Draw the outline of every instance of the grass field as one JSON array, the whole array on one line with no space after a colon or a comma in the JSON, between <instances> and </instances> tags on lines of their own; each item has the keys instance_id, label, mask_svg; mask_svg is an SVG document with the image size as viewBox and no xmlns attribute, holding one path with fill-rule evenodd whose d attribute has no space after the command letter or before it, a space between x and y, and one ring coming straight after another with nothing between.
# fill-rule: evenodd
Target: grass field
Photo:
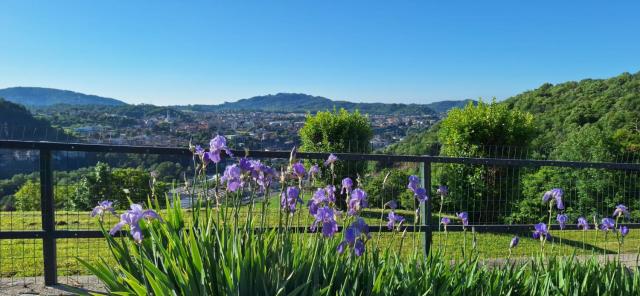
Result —
<instances>
[{"instance_id":1,"label":"grass field","mask_svg":"<svg viewBox=\"0 0 640 296\"><path fill-rule=\"evenodd\" d=\"M439 251L442 255L454 259L462 257L463 249L468 254L475 253L482 258L503 258L509 256L509 242L515 234L476 233L476 249L473 249L473 234L468 230L466 234L459 232L434 232L433 237L432 250ZM0 277L11 277L38 276L43 274L42 244L40 240L16 239L12 240L0 240ZM616 254L619 248L614 235L609 235L607 242L604 233L591 230L586 232L578 231L553 231L554 240L545 244L545 254L563 255ZM78 257L93 262L101 259L110 260L111 256L104 239L61 239L57 241L58 271L59 275L87 274L85 270L77 261ZM372 238L367 244L368 248L377 247L406 255L422 251L421 233L403 233L372 233ZM34 230L41 229L40 212L2 212L0 216L0 231ZM99 230L98 219L88 217L90 212L71 212L61 211L56 213L56 226L58 230ZM520 233L521 240L519 246L513 250L512 257L524 257L541 252L539 241L532 239L530 233ZM640 234L633 229L625 240L621 252L636 254L640 245ZM379 209L369 209L362 214L373 229L386 224L386 216L381 220ZM265 217L266 225L277 226L279 217L277 203L272 202ZM313 221L305 208L292 218L293 225L308 226ZM411 225L413 218L413 211L395 211L406 217ZM239 213L240 221L244 221L250 211L246 205ZM119 220L112 216L105 219L105 227L109 228ZM261 209L259 205L254 208L255 221L261 221ZM191 210L184 210L187 218L191 217ZM439 221L438 217L433 217L434 221ZM312 239L312 235L305 235Z\"/></svg>"}]
</instances>

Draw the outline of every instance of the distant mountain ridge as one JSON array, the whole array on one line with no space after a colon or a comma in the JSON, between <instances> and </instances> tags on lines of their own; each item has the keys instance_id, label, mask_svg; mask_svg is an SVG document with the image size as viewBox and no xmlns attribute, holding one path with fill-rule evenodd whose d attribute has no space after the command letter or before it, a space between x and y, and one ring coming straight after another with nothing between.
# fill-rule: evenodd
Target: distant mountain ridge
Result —
<instances>
[{"instance_id":1,"label":"distant mountain ridge","mask_svg":"<svg viewBox=\"0 0 640 296\"><path fill-rule=\"evenodd\" d=\"M477 104L477 101L469 99L465 99L467 100L449 100L439 101L431 103L426 104L426 107L427 106L433 110L438 113L445 113L454 108L461 108L468 104L470 102L474 102L472 103Z\"/></svg>"},{"instance_id":2,"label":"distant mountain ridge","mask_svg":"<svg viewBox=\"0 0 640 296\"><path fill-rule=\"evenodd\" d=\"M0 89L0 98L3 98L8 101L28 106L47 106L59 104L78 105L103 105L112 106L127 105L124 102L116 99L84 94L67 90L54 89L50 88L32 87L9 87L11 88Z\"/></svg>"},{"instance_id":3,"label":"distant mountain ridge","mask_svg":"<svg viewBox=\"0 0 640 296\"><path fill-rule=\"evenodd\" d=\"M358 110L362 113L376 115L435 115L445 113L452 108L461 107L467 104L471 100L463 100L459 101L447 100L424 104L374 103L359 103L341 100L333 100L320 96L315 96L299 93L279 93L248 98L216 105L187 105L169 106L176 109L204 112L237 111L295 112L313 112L337 109L343 108L350 111ZM35 87L11 87L0 90L0 97L8 101L31 107L47 107L55 105L68 105L72 106L83 105L116 106L125 106L129 104L119 100L95 95L91 95L65 90Z\"/></svg>"},{"instance_id":4,"label":"distant mountain ridge","mask_svg":"<svg viewBox=\"0 0 640 296\"><path fill-rule=\"evenodd\" d=\"M195 105L177 106L178 108L196 111L207 111L211 112L220 111L236 111L240 110L249 111L294 112L312 112L330 110L343 108L350 111L358 110L362 113L371 114L416 115L436 115L434 114L445 112L451 108L460 106L466 104L468 101L445 101L428 104L409 104L387 103L358 103L346 101L336 101L323 97L297 93L278 93L274 95L257 96L232 102L228 102L218 105Z\"/></svg>"}]
</instances>

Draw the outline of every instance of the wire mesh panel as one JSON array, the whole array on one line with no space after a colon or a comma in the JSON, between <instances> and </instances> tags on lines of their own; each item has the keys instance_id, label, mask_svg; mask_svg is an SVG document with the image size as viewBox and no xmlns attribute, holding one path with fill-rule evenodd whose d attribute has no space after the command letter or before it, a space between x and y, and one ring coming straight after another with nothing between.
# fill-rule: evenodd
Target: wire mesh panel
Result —
<instances>
[{"instance_id":1,"label":"wire mesh panel","mask_svg":"<svg viewBox=\"0 0 640 296\"><path fill-rule=\"evenodd\" d=\"M0 233L20 233L28 231L42 231L42 225L40 205L39 158L38 151L26 150L0 149ZM28 286L33 284L42 283L43 267L42 242L37 239L0 239L0 290L7 287Z\"/></svg>"}]
</instances>

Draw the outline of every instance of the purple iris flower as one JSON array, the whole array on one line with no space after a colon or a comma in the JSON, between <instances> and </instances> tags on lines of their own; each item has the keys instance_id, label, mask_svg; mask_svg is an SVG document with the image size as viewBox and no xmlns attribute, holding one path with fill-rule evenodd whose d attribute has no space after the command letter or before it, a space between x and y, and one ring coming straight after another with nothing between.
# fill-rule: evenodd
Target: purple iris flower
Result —
<instances>
[{"instance_id":1,"label":"purple iris flower","mask_svg":"<svg viewBox=\"0 0 640 296\"><path fill-rule=\"evenodd\" d=\"M318 224L322 223L322 232L325 237L332 237L338 230L338 225L335 219L334 210L327 206L319 208L314 216L316 220L314 222L310 228L312 231L316 231Z\"/></svg>"},{"instance_id":2,"label":"purple iris flower","mask_svg":"<svg viewBox=\"0 0 640 296\"><path fill-rule=\"evenodd\" d=\"M463 224L463 226L468 226L468 213L466 212L460 212L462 213L458 213L457 216L462 222Z\"/></svg>"},{"instance_id":3,"label":"purple iris flower","mask_svg":"<svg viewBox=\"0 0 640 296\"><path fill-rule=\"evenodd\" d=\"M560 229L563 230L564 230L568 221L568 216L564 214L558 214L557 216L557 220L559 224Z\"/></svg>"},{"instance_id":4,"label":"purple iris flower","mask_svg":"<svg viewBox=\"0 0 640 296\"><path fill-rule=\"evenodd\" d=\"M281 208L290 213L295 213L296 209L296 204L304 202L300 199L299 195L300 191L297 187L291 186L287 188L287 190L282 193L281 198Z\"/></svg>"},{"instance_id":5,"label":"purple iris flower","mask_svg":"<svg viewBox=\"0 0 640 296\"><path fill-rule=\"evenodd\" d=\"M133 238L136 243L141 243L143 236L142 231L139 224L140 220L144 218L151 219L157 219L162 220L159 216L155 211L151 210L143 210L142 206L137 204L131 204L130 210L128 210L120 216L120 221L109 231L110 235L113 235L121 229L124 225L129 225L131 234Z\"/></svg>"},{"instance_id":6,"label":"purple iris flower","mask_svg":"<svg viewBox=\"0 0 640 296\"><path fill-rule=\"evenodd\" d=\"M536 239L542 239L551 240L551 236L545 223L539 223L534 226L535 230L533 234L533 238Z\"/></svg>"},{"instance_id":7,"label":"purple iris flower","mask_svg":"<svg viewBox=\"0 0 640 296\"><path fill-rule=\"evenodd\" d=\"M386 203L389 208L393 210L395 210L396 209L398 205L396 201L394 200L390 200L390 201Z\"/></svg>"},{"instance_id":8,"label":"purple iris flower","mask_svg":"<svg viewBox=\"0 0 640 296\"><path fill-rule=\"evenodd\" d=\"M512 248L516 247L519 243L519 239L520 240L518 236L514 236L511 241L509 247Z\"/></svg>"},{"instance_id":9,"label":"purple iris flower","mask_svg":"<svg viewBox=\"0 0 640 296\"><path fill-rule=\"evenodd\" d=\"M335 192L336 194L336 187L332 185L327 185L325 188L326 194L327 192L327 197L329 201L335 203L336 201Z\"/></svg>"},{"instance_id":10,"label":"purple iris flower","mask_svg":"<svg viewBox=\"0 0 640 296\"><path fill-rule=\"evenodd\" d=\"M447 196L448 194L448 187L443 185L440 185L438 188L436 193L442 196Z\"/></svg>"},{"instance_id":11,"label":"purple iris flower","mask_svg":"<svg viewBox=\"0 0 640 296\"><path fill-rule=\"evenodd\" d=\"M348 203L348 209L347 213L350 215L355 215L363 208L367 207L367 195L365 191L359 188L356 188L351 192L350 199Z\"/></svg>"},{"instance_id":12,"label":"purple iris flower","mask_svg":"<svg viewBox=\"0 0 640 296\"><path fill-rule=\"evenodd\" d=\"M421 203L427 201L428 201L429 198L426 192L426 189L419 187L421 188L417 188L414 192L414 195Z\"/></svg>"},{"instance_id":13,"label":"purple iris flower","mask_svg":"<svg viewBox=\"0 0 640 296\"><path fill-rule=\"evenodd\" d=\"M226 183L227 191L234 192L241 188L243 184L242 185L241 176L242 172L241 167L236 164L234 164L226 167L222 177L220 180L224 183Z\"/></svg>"},{"instance_id":14,"label":"purple iris flower","mask_svg":"<svg viewBox=\"0 0 640 296\"><path fill-rule=\"evenodd\" d=\"M218 163L222 160L220 155L223 150L231 158L233 155L227 146L225 137L218 135L210 141L210 147L209 152L205 152L205 158L212 162Z\"/></svg>"},{"instance_id":15,"label":"purple iris flower","mask_svg":"<svg viewBox=\"0 0 640 296\"><path fill-rule=\"evenodd\" d=\"M446 226L446 225L450 224L451 221L450 218L446 217L443 217L440 222L442 224Z\"/></svg>"},{"instance_id":16,"label":"purple iris flower","mask_svg":"<svg viewBox=\"0 0 640 296\"><path fill-rule=\"evenodd\" d=\"M337 156L333 155L335 154L330 154L327 159L324 163L324 166L328 166L333 164L334 162L338 160Z\"/></svg>"},{"instance_id":17,"label":"purple iris flower","mask_svg":"<svg viewBox=\"0 0 640 296\"><path fill-rule=\"evenodd\" d=\"M239 161L239 166L243 171L247 172L251 172L253 169L254 165L253 161L250 160L246 158L241 158Z\"/></svg>"},{"instance_id":18,"label":"purple iris flower","mask_svg":"<svg viewBox=\"0 0 640 296\"><path fill-rule=\"evenodd\" d=\"M320 206L324 204L329 202L329 200L327 196L326 190L322 188L318 188L311 199L310 199L308 204L309 208L309 211L311 215L316 215L317 212Z\"/></svg>"},{"instance_id":19,"label":"purple iris flower","mask_svg":"<svg viewBox=\"0 0 640 296\"><path fill-rule=\"evenodd\" d=\"M624 237L629 233L629 228L626 226L621 226L620 228L620 232L623 238Z\"/></svg>"},{"instance_id":20,"label":"purple iris flower","mask_svg":"<svg viewBox=\"0 0 640 296\"><path fill-rule=\"evenodd\" d=\"M358 217L345 231L344 239L338 246L337 250L340 254L344 252L348 246L352 248L356 256L360 256L364 253L365 249L365 240L370 238L369 230L368 226L362 218Z\"/></svg>"},{"instance_id":21,"label":"purple iris flower","mask_svg":"<svg viewBox=\"0 0 640 296\"><path fill-rule=\"evenodd\" d=\"M414 192L418 189L420 181L419 177L415 176L416 175L413 175L409 176L409 182L407 186L407 188L412 190Z\"/></svg>"},{"instance_id":22,"label":"purple iris flower","mask_svg":"<svg viewBox=\"0 0 640 296\"><path fill-rule=\"evenodd\" d=\"M629 213L628 209L625 205L621 204L619 204L618 206L617 204L615 211L614 209L613 217L620 217L624 216L628 218L630 214Z\"/></svg>"},{"instance_id":23,"label":"purple iris flower","mask_svg":"<svg viewBox=\"0 0 640 296\"><path fill-rule=\"evenodd\" d=\"M546 192L543 196L543 202L548 202L552 199L556 200L556 205L557 209L561 210L564 209L564 204L562 199L563 195L563 190L559 188L555 188Z\"/></svg>"},{"instance_id":24,"label":"purple iris flower","mask_svg":"<svg viewBox=\"0 0 640 296\"><path fill-rule=\"evenodd\" d=\"M113 206L113 202L106 200L104 201L100 201L96 207L93 210L90 215L91 217L95 217L97 215L101 217L103 217L104 213L108 212L116 216L118 216L117 215Z\"/></svg>"},{"instance_id":25,"label":"purple iris flower","mask_svg":"<svg viewBox=\"0 0 640 296\"><path fill-rule=\"evenodd\" d=\"M195 150L195 154L201 156L203 156L205 152L205 148L204 150L200 145L196 145Z\"/></svg>"},{"instance_id":26,"label":"purple iris flower","mask_svg":"<svg viewBox=\"0 0 640 296\"><path fill-rule=\"evenodd\" d=\"M589 225L587 221L584 217L579 217L578 220L577 226L578 228L582 228L582 230L587 230L589 229Z\"/></svg>"},{"instance_id":27,"label":"purple iris flower","mask_svg":"<svg viewBox=\"0 0 640 296\"><path fill-rule=\"evenodd\" d=\"M401 216L396 214L392 211L388 214L388 221L387 226L389 230L393 229L396 223L399 225L405 220L404 217Z\"/></svg>"},{"instance_id":28,"label":"purple iris flower","mask_svg":"<svg viewBox=\"0 0 640 296\"><path fill-rule=\"evenodd\" d=\"M259 185L261 190L266 190L270 186L273 179L277 176L277 172L272 168L268 166L263 164L258 160L251 160L250 163L250 170L252 179Z\"/></svg>"},{"instance_id":29,"label":"purple iris flower","mask_svg":"<svg viewBox=\"0 0 640 296\"><path fill-rule=\"evenodd\" d=\"M346 178L344 178L341 183L342 185L341 194L347 193L351 191L351 189L353 186L353 180L348 177Z\"/></svg>"},{"instance_id":30,"label":"purple iris flower","mask_svg":"<svg viewBox=\"0 0 640 296\"><path fill-rule=\"evenodd\" d=\"M306 172L304 166L301 162L298 162L292 165L292 171L293 175L299 179L301 179L305 176Z\"/></svg>"},{"instance_id":31,"label":"purple iris flower","mask_svg":"<svg viewBox=\"0 0 640 296\"><path fill-rule=\"evenodd\" d=\"M310 178L314 178L320 174L320 169L318 165L316 164L315 164L309 168L309 174Z\"/></svg>"},{"instance_id":32,"label":"purple iris flower","mask_svg":"<svg viewBox=\"0 0 640 296\"><path fill-rule=\"evenodd\" d=\"M615 220L611 218L603 218L601 222L600 229L604 231L608 231L611 230L615 231Z\"/></svg>"}]
</instances>

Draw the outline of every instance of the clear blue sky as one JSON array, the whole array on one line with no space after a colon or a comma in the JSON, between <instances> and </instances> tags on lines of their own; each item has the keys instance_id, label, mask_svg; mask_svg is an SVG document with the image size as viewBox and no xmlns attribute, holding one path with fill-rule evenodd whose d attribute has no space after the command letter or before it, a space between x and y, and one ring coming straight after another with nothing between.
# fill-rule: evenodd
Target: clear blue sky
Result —
<instances>
[{"instance_id":1,"label":"clear blue sky","mask_svg":"<svg viewBox=\"0 0 640 296\"><path fill-rule=\"evenodd\" d=\"M640 1L259 1L159 3L155 1L44 1L4 0L0 3L0 88L14 86L36 86L60 88L122 99L130 103L177 104L198 103L213 104L257 95L280 92L299 92L355 101L412 102L422 103L444 99L507 97L547 82L553 83L586 78L602 78L640 70Z\"/></svg>"}]
</instances>

